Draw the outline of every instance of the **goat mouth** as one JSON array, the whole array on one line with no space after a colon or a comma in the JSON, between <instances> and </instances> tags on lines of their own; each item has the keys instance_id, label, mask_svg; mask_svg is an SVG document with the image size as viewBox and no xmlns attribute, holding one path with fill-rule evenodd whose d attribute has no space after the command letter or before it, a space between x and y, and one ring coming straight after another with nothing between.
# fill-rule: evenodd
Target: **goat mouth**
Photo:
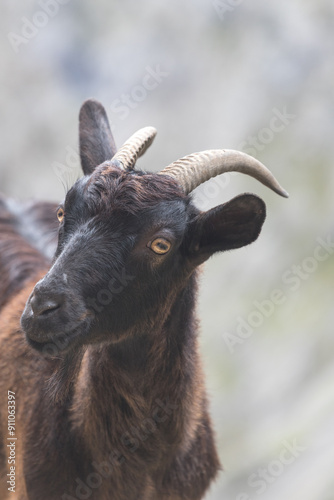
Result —
<instances>
[{"instance_id":1,"label":"goat mouth","mask_svg":"<svg viewBox=\"0 0 334 500\"><path fill-rule=\"evenodd\" d=\"M29 334L26 333L25 337L29 345L35 350L39 352L46 357L50 358L65 354L69 351L73 349L79 342L81 343L86 336L87 332L83 325L80 326L65 334L55 335L39 340L35 340L29 337Z\"/></svg>"}]
</instances>

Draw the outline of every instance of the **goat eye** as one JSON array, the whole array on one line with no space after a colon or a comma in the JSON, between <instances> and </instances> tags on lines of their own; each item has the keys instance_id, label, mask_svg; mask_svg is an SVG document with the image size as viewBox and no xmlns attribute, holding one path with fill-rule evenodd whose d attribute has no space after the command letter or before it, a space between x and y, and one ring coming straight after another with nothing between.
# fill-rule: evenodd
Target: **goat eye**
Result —
<instances>
[{"instance_id":1,"label":"goat eye","mask_svg":"<svg viewBox=\"0 0 334 500\"><path fill-rule=\"evenodd\" d=\"M148 246L156 253L162 255L160 254L165 254L169 251L171 247L171 243L167 240L163 238L156 238L156 239L151 242L150 242Z\"/></svg>"},{"instance_id":2,"label":"goat eye","mask_svg":"<svg viewBox=\"0 0 334 500\"><path fill-rule=\"evenodd\" d=\"M62 222L64 218L65 214L64 210L63 208L59 208L57 211L57 217L59 222Z\"/></svg>"}]
</instances>

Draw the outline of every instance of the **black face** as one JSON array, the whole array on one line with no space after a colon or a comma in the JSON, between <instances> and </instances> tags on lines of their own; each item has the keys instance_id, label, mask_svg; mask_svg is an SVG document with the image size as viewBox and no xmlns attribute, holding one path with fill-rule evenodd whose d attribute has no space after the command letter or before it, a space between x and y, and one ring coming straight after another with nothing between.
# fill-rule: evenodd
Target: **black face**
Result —
<instances>
[{"instance_id":1,"label":"black face","mask_svg":"<svg viewBox=\"0 0 334 500\"><path fill-rule=\"evenodd\" d=\"M116 162L105 162L115 155L115 146L105 111L99 103L90 99L82 106L80 114L80 156L85 177L79 180L68 193L64 204L57 212L60 226L58 246L52 267L43 279L37 283L26 305L21 321L27 340L32 347L48 355L56 355L83 344L102 342L117 342L129 336L152 330L164 320L166 312L180 290L187 285L187 280L195 268L216 252L242 247L254 241L258 236L265 218L265 206L262 200L251 194L241 195L224 204L205 212L199 212L173 178L165 175L123 171ZM142 153L148 145L145 141L138 149Z\"/></svg>"},{"instance_id":2,"label":"black face","mask_svg":"<svg viewBox=\"0 0 334 500\"><path fill-rule=\"evenodd\" d=\"M143 328L162 312L160 304L168 303L168 296L184 279L189 270L186 264L186 253L183 245L190 217L194 216L194 209L189 208L188 200L173 187L165 201L156 185L165 190L166 178L150 175L150 189L144 192L146 181L143 175L121 174L112 168L110 179L105 172L102 184L86 177L80 179L67 195L64 205L59 208L57 213L60 223L58 247L52 268L36 286L27 303L21 322L28 341L35 348L50 354L58 350L66 350L78 342L91 343L107 340L116 341Z\"/></svg>"}]
</instances>

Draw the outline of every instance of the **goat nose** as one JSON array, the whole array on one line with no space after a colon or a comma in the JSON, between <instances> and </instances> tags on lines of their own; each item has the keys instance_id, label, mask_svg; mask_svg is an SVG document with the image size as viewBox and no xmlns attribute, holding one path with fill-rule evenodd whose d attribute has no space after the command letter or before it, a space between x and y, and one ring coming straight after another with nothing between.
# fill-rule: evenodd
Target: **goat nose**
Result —
<instances>
[{"instance_id":1,"label":"goat nose","mask_svg":"<svg viewBox=\"0 0 334 500\"><path fill-rule=\"evenodd\" d=\"M49 295L45 297L44 295L34 294L30 301L30 303L34 316L45 316L50 315L54 312L60 308L63 302L63 297L60 295Z\"/></svg>"}]
</instances>

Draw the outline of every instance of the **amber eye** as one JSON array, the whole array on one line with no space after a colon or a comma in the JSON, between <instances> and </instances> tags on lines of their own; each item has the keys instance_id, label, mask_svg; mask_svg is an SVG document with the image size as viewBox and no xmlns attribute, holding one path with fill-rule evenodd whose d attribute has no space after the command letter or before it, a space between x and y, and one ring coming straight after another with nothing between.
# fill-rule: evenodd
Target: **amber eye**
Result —
<instances>
[{"instance_id":1,"label":"amber eye","mask_svg":"<svg viewBox=\"0 0 334 500\"><path fill-rule=\"evenodd\" d=\"M149 242L149 247L157 254L165 254L169 251L171 247L171 243L167 240L163 238L157 238L150 243Z\"/></svg>"},{"instance_id":2,"label":"amber eye","mask_svg":"<svg viewBox=\"0 0 334 500\"><path fill-rule=\"evenodd\" d=\"M59 222L62 222L64 218L65 214L64 209L62 208L58 208L57 213L57 217Z\"/></svg>"}]
</instances>

